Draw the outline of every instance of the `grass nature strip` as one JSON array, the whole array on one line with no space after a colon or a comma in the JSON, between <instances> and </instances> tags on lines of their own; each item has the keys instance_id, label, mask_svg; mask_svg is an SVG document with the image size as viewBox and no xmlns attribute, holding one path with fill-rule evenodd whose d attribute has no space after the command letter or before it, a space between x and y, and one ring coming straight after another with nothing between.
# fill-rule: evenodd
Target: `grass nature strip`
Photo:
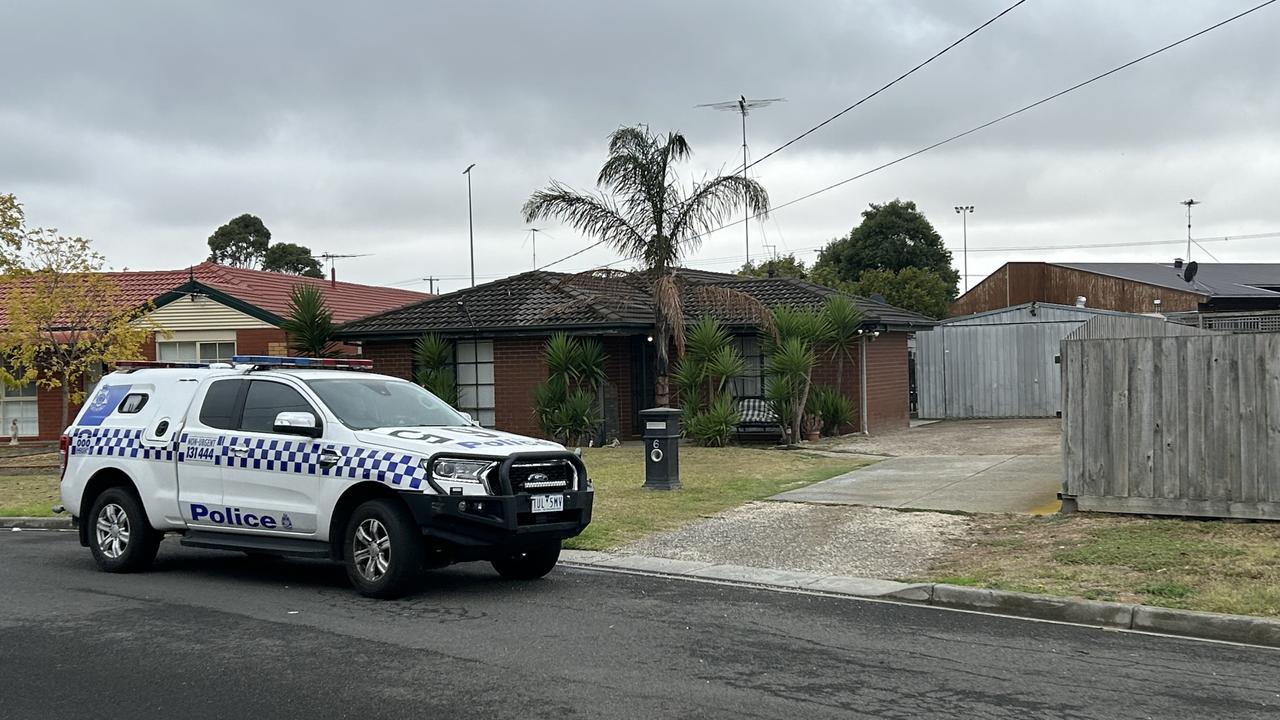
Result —
<instances>
[{"instance_id":1,"label":"grass nature strip","mask_svg":"<svg viewBox=\"0 0 1280 720\"><path fill-rule=\"evenodd\" d=\"M918 580L1214 612L1280 617L1280 523L1171 519L1080 514L1042 517L975 516L970 539Z\"/></svg>"}]
</instances>

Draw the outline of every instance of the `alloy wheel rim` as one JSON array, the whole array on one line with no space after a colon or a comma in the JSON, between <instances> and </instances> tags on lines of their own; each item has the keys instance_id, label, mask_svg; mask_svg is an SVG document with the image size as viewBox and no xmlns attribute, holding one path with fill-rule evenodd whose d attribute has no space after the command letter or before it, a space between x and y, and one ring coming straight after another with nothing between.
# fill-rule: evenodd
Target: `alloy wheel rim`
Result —
<instances>
[{"instance_id":1,"label":"alloy wheel rim","mask_svg":"<svg viewBox=\"0 0 1280 720\"><path fill-rule=\"evenodd\" d=\"M123 554L128 545L130 534L130 525L128 516L123 507L115 503L108 503L100 510L95 527L97 544L103 555L110 559L117 559Z\"/></svg>"},{"instance_id":2,"label":"alloy wheel rim","mask_svg":"<svg viewBox=\"0 0 1280 720\"><path fill-rule=\"evenodd\" d=\"M367 581L375 582L382 578L389 569L391 548L389 534L385 526L376 518L367 518L358 525L353 540L353 560L358 573Z\"/></svg>"}]
</instances>

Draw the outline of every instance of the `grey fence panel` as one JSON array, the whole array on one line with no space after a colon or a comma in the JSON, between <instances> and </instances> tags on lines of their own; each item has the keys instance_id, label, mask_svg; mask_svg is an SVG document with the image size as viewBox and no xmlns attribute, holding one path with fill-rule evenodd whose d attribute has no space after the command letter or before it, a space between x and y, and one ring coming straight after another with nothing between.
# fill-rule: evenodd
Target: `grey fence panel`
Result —
<instances>
[{"instance_id":1,"label":"grey fence panel","mask_svg":"<svg viewBox=\"0 0 1280 720\"><path fill-rule=\"evenodd\" d=\"M917 415L922 418L946 418L944 373L946 326L939 326L930 330L916 334Z\"/></svg>"},{"instance_id":2,"label":"grey fence panel","mask_svg":"<svg viewBox=\"0 0 1280 720\"><path fill-rule=\"evenodd\" d=\"M1111 339L1066 340L1062 342L1064 496L1074 498L1081 510L1280 520L1280 335L1215 334L1204 336L1158 336Z\"/></svg>"}]
</instances>

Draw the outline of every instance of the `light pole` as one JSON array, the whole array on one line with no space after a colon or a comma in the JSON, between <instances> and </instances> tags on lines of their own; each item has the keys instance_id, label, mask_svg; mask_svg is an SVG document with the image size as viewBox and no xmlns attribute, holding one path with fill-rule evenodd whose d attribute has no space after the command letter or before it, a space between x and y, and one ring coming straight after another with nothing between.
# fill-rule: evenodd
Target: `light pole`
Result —
<instances>
[{"instance_id":1,"label":"light pole","mask_svg":"<svg viewBox=\"0 0 1280 720\"><path fill-rule=\"evenodd\" d=\"M968 288L967 253L967 215L974 211L974 206L968 205L966 206L954 206L955 212L962 215L963 240L963 260L964 290L967 294Z\"/></svg>"},{"instance_id":2,"label":"light pole","mask_svg":"<svg viewBox=\"0 0 1280 720\"><path fill-rule=\"evenodd\" d=\"M475 286L474 240L472 204L471 171L475 166L474 162L465 169L463 174L467 176L468 204L468 214L469 236L471 287Z\"/></svg>"}]
</instances>

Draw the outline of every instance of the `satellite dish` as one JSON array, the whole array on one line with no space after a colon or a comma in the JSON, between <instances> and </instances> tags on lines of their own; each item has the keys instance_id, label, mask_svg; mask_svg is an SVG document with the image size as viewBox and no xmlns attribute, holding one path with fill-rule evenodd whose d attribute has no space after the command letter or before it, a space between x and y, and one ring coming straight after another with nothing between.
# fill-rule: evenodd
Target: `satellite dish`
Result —
<instances>
[{"instance_id":1,"label":"satellite dish","mask_svg":"<svg viewBox=\"0 0 1280 720\"><path fill-rule=\"evenodd\" d=\"M1184 280L1189 283L1192 282L1198 271L1198 264L1196 261L1187 262L1182 275Z\"/></svg>"},{"instance_id":2,"label":"satellite dish","mask_svg":"<svg viewBox=\"0 0 1280 720\"><path fill-rule=\"evenodd\" d=\"M885 304L887 303L885 296L879 293L874 293L870 295L869 299L878 303Z\"/></svg>"}]
</instances>

